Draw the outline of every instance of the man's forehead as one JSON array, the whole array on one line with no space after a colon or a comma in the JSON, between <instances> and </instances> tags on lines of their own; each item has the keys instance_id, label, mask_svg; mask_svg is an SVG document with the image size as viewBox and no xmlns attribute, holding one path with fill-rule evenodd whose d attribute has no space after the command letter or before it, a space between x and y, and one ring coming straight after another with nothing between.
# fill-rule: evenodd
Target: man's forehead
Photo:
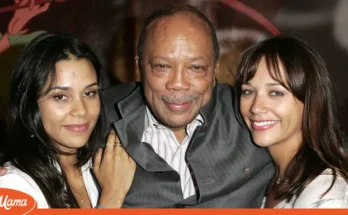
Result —
<instances>
[{"instance_id":1,"label":"man's forehead","mask_svg":"<svg viewBox=\"0 0 348 215\"><path fill-rule=\"evenodd\" d=\"M191 26L194 30L199 31L204 31L209 34L209 27L201 18L196 15L192 13L186 12L181 12L170 16L166 16L159 18L155 20L149 25L147 30L149 35L151 34L155 34L162 33L162 34L171 29L176 29L180 30L180 27L183 31L185 28L185 26Z\"/></svg>"}]
</instances>

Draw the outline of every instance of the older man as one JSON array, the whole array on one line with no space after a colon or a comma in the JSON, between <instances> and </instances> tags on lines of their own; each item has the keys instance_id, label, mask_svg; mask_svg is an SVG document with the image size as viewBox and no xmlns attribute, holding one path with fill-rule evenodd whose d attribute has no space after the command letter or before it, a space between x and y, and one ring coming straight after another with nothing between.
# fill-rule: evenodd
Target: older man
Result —
<instances>
[{"instance_id":1,"label":"older man","mask_svg":"<svg viewBox=\"0 0 348 215\"><path fill-rule=\"evenodd\" d=\"M248 131L241 123L238 112L234 107L234 89L230 85L215 83L215 73L218 67L219 47L214 28L208 19L196 9L188 5L164 7L152 13L143 26L138 45L138 54L136 60L142 75L142 83L132 83L120 85L108 90L106 94L108 120L116 130L125 149L137 164L133 183L124 202L124 207L248 207L260 207L268 182L273 175L274 170L271 160L266 151L252 144Z\"/></svg>"}]
</instances>

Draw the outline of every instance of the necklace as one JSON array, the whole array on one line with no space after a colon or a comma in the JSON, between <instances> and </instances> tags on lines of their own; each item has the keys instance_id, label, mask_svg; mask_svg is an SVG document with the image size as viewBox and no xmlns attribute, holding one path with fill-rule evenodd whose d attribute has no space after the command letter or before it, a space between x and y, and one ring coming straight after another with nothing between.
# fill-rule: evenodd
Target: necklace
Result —
<instances>
[{"instance_id":1,"label":"necklace","mask_svg":"<svg viewBox=\"0 0 348 215\"><path fill-rule=\"evenodd\" d=\"M84 198L85 184L84 182L81 168L79 168L80 178L81 176L82 181L82 185L80 189L80 208L83 208L84 204Z\"/></svg>"}]
</instances>

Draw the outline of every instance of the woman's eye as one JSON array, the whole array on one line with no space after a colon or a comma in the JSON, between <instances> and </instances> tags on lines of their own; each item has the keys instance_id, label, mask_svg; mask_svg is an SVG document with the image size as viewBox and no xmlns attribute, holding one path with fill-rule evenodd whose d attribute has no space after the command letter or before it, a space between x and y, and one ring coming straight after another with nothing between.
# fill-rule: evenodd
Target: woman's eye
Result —
<instances>
[{"instance_id":1,"label":"woman's eye","mask_svg":"<svg viewBox=\"0 0 348 215\"><path fill-rule=\"evenodd\" d=\"M284 94L284 93L277 91L273 91L269 94L272 96L277 96L277 97L285 95Z\"/></svg>"},{"instance_id":2,"label":"woman's eye","mask_svg":"<svg viewBox=\"0 0 348 215\"><path fill-rule=\"evenodd\" d=\"M247 95L252 95L253 93L253 91L251 90L242 90L241 94L246 96Z\"/></svg>"},{"instance_id":3,"label":"woman's eye","mask_svg":"<svg viewBox=\"0 0 348 215\"><path fill-rule=\"evenodd\" d=\"M85 96L89 97L97 95L98 92L96 91L87 91L85 94Z\"/></svg>"},{"instance_id":4,"label":"woman's eye","mask_svg":"<svg viewBox=\"0 0 348 215\"><path fill-rule=\"evenodd\" d=\"M56 100L62 100L66 99L66 96L62 94L57 94L52 97Z\"/></svg>"}]
</instances>

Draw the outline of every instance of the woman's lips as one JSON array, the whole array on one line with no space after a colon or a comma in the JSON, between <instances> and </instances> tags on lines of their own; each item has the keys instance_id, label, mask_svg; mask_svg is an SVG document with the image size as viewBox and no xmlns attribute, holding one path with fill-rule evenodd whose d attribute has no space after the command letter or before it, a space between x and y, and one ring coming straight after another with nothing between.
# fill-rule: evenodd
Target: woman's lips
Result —
<instances>
[{"instance_id":1,"label":"woman's lips","mask_svg":"<svg viewBox=\"0 0 348 215\"><path fill-rule=\"evenodd\" d=\"M63 127L68 130L72 132L79 133L85 132L88 128L88 123L84 123L86 124L80 124L64 125Z\"/></svg>"},{"instance_id":2,"label":"woman's lips","mask_svg":"<svg viewBox=\"0 0 348 215\"><path fill-rule=\"evenodd\" d=\"M253 130L260 131L262 131L267 130L275 126L276 125L278 121L274 120L267 120L263 121L249 121L251 122L251 126Z\"/></svg>"}]
</instances>

